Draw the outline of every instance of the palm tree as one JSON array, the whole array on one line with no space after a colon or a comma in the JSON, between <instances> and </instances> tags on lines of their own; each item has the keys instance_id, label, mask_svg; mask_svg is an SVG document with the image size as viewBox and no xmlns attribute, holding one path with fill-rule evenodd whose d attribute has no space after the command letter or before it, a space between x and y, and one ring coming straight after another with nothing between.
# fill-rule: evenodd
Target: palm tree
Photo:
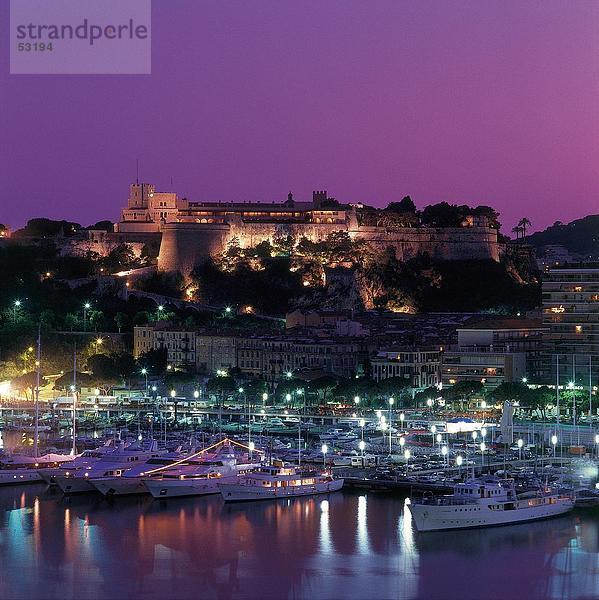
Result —
<instances>
[{"instance_id":1,"label":"palm tree","mask_svg":"<svg viewBox=\"0 0 599 600\"><path fill-rule=\"evenodd\" d=\"M524 217L519 221L518 226L522 228L523 236L521 237L525 238L526 236L526 228L530 226L531 226L531 222L528 218Z\"/></svg>"}]
</instances>

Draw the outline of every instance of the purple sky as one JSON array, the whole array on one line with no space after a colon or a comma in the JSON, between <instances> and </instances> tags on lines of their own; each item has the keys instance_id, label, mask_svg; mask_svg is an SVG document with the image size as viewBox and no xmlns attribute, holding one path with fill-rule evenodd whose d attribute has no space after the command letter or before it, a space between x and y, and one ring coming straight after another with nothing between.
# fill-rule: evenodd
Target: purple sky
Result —
<instances>
[{"instance_id":1,"label":"purple sky","mask_svg":"<svg viewBox=\"0 0 599 600\"><path fill-rule=\"evenodd\" d=\"M299 200L308 198L313 189L326 189L341 201L362 201L382 206L409 193L419 207L438 201L495 205L508 232L520 216L528 216L536 229L599 211L599 3L592 1L390 1L340 0L288 2L274 1L153 0L153 74L148 76L9 76L8 1L0 2L0 190L0 222L19 225L32 216L72 219L87 224L103 218L116 219L135 174L135 159L139 157L141 179L168 188L194 200L281 200L291 189Z\"/></svg>"}]
</instances>

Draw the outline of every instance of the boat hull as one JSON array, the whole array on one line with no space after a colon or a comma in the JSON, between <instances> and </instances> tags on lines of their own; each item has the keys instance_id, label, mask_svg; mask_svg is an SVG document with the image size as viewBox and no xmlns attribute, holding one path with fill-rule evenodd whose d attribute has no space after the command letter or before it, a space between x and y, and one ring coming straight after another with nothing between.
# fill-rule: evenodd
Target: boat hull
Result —
<instances>
[{"instance_id":1,"label":"boat hull","mask_svg":"<svg viewBox=\"0 0 599 600\"><path fill-rule=\"evenodd\" d=\"M217 494L220 492L219 487L219 483L227 482L227 478L221 478L197 479L171 479L165 480L158 478L151 478L144 481L146 487L150 494L155 498L166 498ZM231 482L236 480L237 476L229 478Z\"/></svg>"},{"instance_id":2,"label":"boat hull","mask_svg":"<svg viewBox=\"0 0 599 600\"><path fill-rule=\"evenodd\" d=\"M344 479L335 479L328 482L316 483L312 485L301 486L275 487L263 488L235 483L219 483L219 489L225 502L252 501L305 496L335 492L340 490L343 487Z\"/></svg>"},{"instance_id":3,"label":"boat hull","mask_svg":"<svg viewBox=\"0 0 599 600\"><path fill-rule=\"evenodd\" d=\"M39 473L34 469L8 469L4 470L0 470L0 486L11 485L18 485L36 483L42 482L43 480Z\"/></svg>"},{"instance_id":4,"label":"boat hull","mask_svg":"<svg viewBox=\"0 0 599 600\"><path fill-rule=\"evenodd\" d=\"M526 506L526 501L517 502L518 508L510 510L492 510L486 505L445 505L407 504L411 513L418 531L422 532L486 527L516 524L549 518L569 512L575 507L572 499L560 498L554 503L543 504L531 507Z\"/></svg>"},{"instance_id":5,"label":"boat hull","mask_svg":"<svg viewBox=\"0 0 599 600\"><path fill-rule=\"evenodd\" d=\"M147 494L148 492L143 480L139 477L106 477L89 480L92 486L103 495L108 497L130 495Z\"/></svg>"},{"instance_id":6,"label":"boat hull","mask_svg":"<svg viewBox=\"0 0 599 600\"><path fill-rule=\"evenodd\" d=\"M64 494L70 494L91 492L95 492L96 490L89 479L84 477L76 477L56 476L55 478L56 484Z\"/></svg>"}]
</instances>

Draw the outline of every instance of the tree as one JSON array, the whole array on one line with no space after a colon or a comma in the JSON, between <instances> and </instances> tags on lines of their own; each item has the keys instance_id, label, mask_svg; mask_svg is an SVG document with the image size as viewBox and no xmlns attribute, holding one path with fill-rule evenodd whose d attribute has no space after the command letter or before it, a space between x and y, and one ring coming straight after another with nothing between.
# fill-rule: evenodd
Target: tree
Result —
<instances>
[{"instance_id":1,"label":"tree","mask_svg":"<svg viewBox=\"0 0 599 600\"><path fill-rule=\"evenodd\" d=\"M474 380L465 380L457 383L444 393L447 400L451 402L459 401L462 409L463 407L464 400L469 401L472 397L484 394L484 385L482 382Z\"/></svg>"},{"instance_id":2,"label":"tree","mask_svg":"<svg viewBox=\"0 0 599 600\"><path fill-rule=\"evenodd\" d=\"M96 331L99 329L104 319L104 313L98 310L90 309L88 312L88 319L91 327Z\"/></svg>"},{"instance_id":3,"label":"tree","mask_svg":"<svg viewBox=\"0 0 599 600\"><path fill-rule=\"evenodd\" d=\"M104 268L110 273L112 273L137 266L137 259L129 244L122 243L112 249L106 257L102 261Z\"/></svg>"},{"instance_id":4,"label":"tree","mask_svg":"<svg viewBox=\"0 0 599 600\"><path fill-rule=\"evenodd\" d=\"M124 327L128 324L129 320L128 315L125 313L121 312L117 312L114 318L114 320L117 326L119 334L120 333L121 333L123 327Z\"/></svg>"},{"instance_id":5,"label":"tree","mask_svg":"<svg viewBox=\"0 0 599 600\"><path fill-rule=\"evenodd\" d=\"M502 403L506 401L511 402L517 401L521 404L526 401L530 391L527 385L517 382L504 382L495 388L490 395L496 402L500 402Z\"/></svg>"},{"instance_id":6,"label":"tree","mask_svg":"<svg viewBox=\"0 0 599 600\"><path fill-rule=\"evenodd\" d=\"M137 360L137 364L140 371L143 367L154 374L162 374L166 371L168 352L165 346L161 348L153 349L143 353L141 353Z\"/></svg>"},{"instance_id":7,"label":"tree","mask_svg":"<svg viewBox=\"0 0 599 600\"><path fill-rule=\"evenodd\" d=\"M78 316L74 313L67 313L65 316L64 321L65 327L72 331L77 327L78 327L79 321L79 320Z\"/></svg>"},{"instance_id":8,"label":"tree","mask_svg":"<svg viewBox=\"0 0 599 600\"><path fill-rule=\"evenodd\" d=\"M234 378L230 376L216 376L209 379L206 384L206 393L215 395L219 404L229 395L233 393L238 389Z\"/></svg>"},{"instance_id":9,"label":"tree","mask_svg":"<svg viewBox=\"0 0 599 600\"><path fill-rule=\"evenodd\" d=\"M130 353L126 352L121 352L110 355L114 363L114 371L124 380L130 377L136 369L136 361Z\"/></svg>"},{"instance_id":10,"label":"tree","mask_svg":"<svg viewBox=\"0 0 599 600\"><path fill-rule=\"evenodd\" d=\"M521 218L518 224L519 228L520 226L522 230L522 237L525 238L526 236L526 228L531 226L531 222L528 218L524 217L522 218Z\"/></svg>"},{"instance_id":11,"label":"tree","mask_svg":"<svg viewBox=\"0 0 599 600\"><path fill-rule=\"evenodd\" d=\"M410 380L403 377L392 377L383 379L378 382L378 389L379 393L383 398L385 403L387 404L389 398L393 397L397 403L405 396L407 391L411 386Z\"/></svg>"},{"instance_id":12,"label":"tree","mask_svg":"<svg viewBox=\"0 0 599 600\"><path fill-rule=\"evenodd\" d=\"M97 230L109 232L114 232L114 227L113 223L109 220L101 220L90 226L85 229L92 230Z\"/></svg>"},{"instance_id":13,"label":"tree","mask_svg":"<svg viewBox=\"0 0 599 600\"><path fill-rule=\"evenodd\" d=\"M322 404L327 403L328 395L332 393L336 386L338 381L338 378L328 375L324 375L309 382L308 387L309 391L315 393L319 398L322 393Z\"/></svg>"},{"instance_id":14,"label":"tree","mask_svg":"<svg viewBox=\"0 0 599 600\"><path fill-rule=\"evenodd\" d=\"M87 367L92 373L95 380L104 381L112 381L117 379L119 374L116 367L114 358L108 355L102 354L96 354L91 356L87 360Z\"/></svg>"},{"instance_id":15,"label":"tree","mask_svg":"<svg viewBox=\"0 0 599 600\"><path fill-rule=\"evenodd\" d=\"M430 205L424 208L421 215L421 219L423 224L435 227L459 227L463 219L463 211L456 205L451 205L446 202L441 202L441 203Z\"/></svg>"},{"instance_id":16,"label":"tree","mask_svg":"<svg viewBox=\"0 0 599 600\"><path fill-rule=\"evenodd\" d=\"M402 198L401 202L391 202L385 210L392 212L401 213L416 213L416 206L409 195Z\"/></svg>"}]
</instances>

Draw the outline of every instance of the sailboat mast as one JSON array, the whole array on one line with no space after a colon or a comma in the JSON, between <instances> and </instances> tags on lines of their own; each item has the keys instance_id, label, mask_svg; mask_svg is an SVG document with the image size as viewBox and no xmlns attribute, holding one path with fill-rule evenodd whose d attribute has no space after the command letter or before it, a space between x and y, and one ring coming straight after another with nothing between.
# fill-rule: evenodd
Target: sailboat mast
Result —
<instances>
[{"instance_id":1,"label":"sailboat mast","mask_svg":"<svg viewBox=\"0 0 599 600\"><path fill-rule=\"evenodd\" d=\"M39 396L40 380L41 358L41 323L38 327L37 349L36 356L36 380L34 424L34 430L33 453L36 459L39 455L39 450L38 446L39 438Z\"/></svg>"},{"instance_id":2,"label":"sailboat mast","mask_svg":"<svg viewBox=\"0 0 599 600\"><path fill-rule=\"evenodd\" d=\"M74 457L77 453L76 446L76 411L77 389L77 349L75 341L74 350L73 363L74 367L73 374L73 404L72 427L72 448L71 453Z\"/></svg>"}]
</instances>

